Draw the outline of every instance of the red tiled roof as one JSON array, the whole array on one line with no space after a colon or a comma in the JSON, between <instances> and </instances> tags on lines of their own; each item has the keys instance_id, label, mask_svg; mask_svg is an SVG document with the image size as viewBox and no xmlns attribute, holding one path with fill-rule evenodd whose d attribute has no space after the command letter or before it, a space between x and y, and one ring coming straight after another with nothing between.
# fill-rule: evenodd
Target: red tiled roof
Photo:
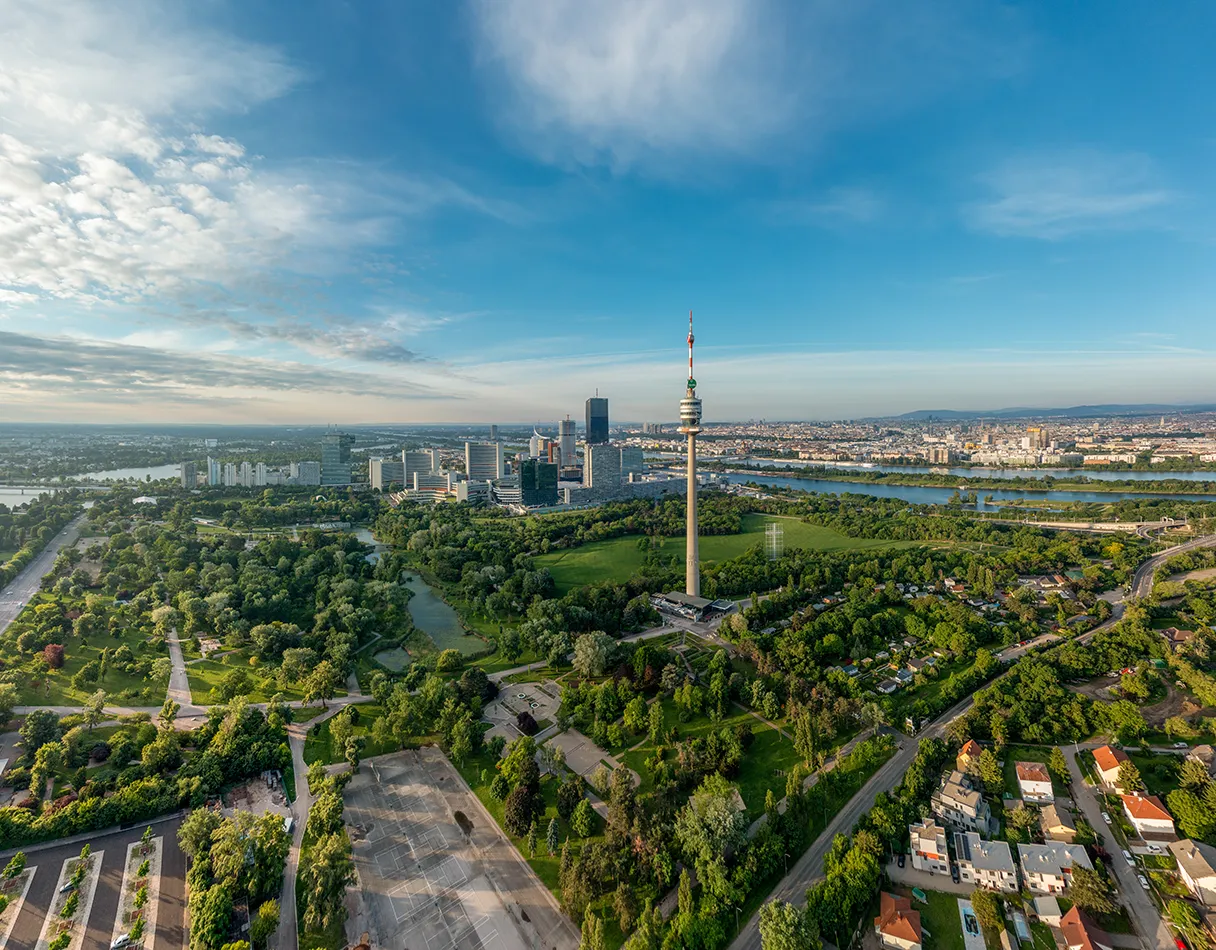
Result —
<instances>
[{"instance_id":1,"label":"red tiled roof","mask_svg":"<svg viewBox=\"0 0 1216 950\"><path fill-rule=\"evenodd\" d=\"M973 756L979 755L982 751L980 745L973 739L969 739L962 747L960 751L960 755Z\"/></svg>"},{"instance_id":2,"label":"red tiled roof","mask_svg":"<svg viewBox=\"0 0 1216 950\"><path fill-rule=\"evenodd\" d=\"M1067 948L1082 948L1082 950L1098 950L1099 945L1109 945L1110 941L1104 932L1098 929L1085 913L1075 906L1061 917L1060 928Z\"/></svg>"},{"instance_id":3,"label":"red tiled roof","mask_svg":"<svg viewBox=\"0 0 1216 950\"><path fill-rule=\"evenodd\" d=\"M1122 799L1125 809L1133 818L1141 820L1155 820L1172 821L1172 817L1157 796L1123 795Z\"/></svg>"},{"instance_id":4,"label":"red tiled roof","mask_svg":"<svg viewBox=\"0 0 1216 950\"><path fill-rule=\"evenodd\" d=\"M920 913L911 909L911 901L907 898L883 892L880 898L880 914L875 920L876 925L882 933L895 938L920 944L923 939Z\"/></svg>"},{"instance_id":5,"label":"red tiled roof","mask_svg":"<svg viewBox=\"0 0 1216 950\"><path fill-rule=\"evenodd\" d=\"M1109 746L1103 746L1094 750L1093 756L1098 767L1103 772L1118 768L1122 762L1128 761L1128 756L1121 750L1113 749Z\"/></svg>"},{"instance_id":6,"label":"red tiled roof","mask_svg":"<svg viewBox=\"0 0 1216 950\"><path fill-rule=\"evenodd\" d=\"M1047 768L1044 764L1035 762L1018 762L1016 765L1016 772L1018 779L1024 781L1051 782L1050 774Z\"/></svg>"}]
</instances>

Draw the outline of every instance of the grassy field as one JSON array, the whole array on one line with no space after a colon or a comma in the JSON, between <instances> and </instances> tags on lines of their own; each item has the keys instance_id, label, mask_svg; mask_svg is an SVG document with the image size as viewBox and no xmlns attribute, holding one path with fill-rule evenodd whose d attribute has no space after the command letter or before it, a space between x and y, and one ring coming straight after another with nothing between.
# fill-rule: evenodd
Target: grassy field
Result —
<instances>
[{"instance_id":1,"label":"grassy field","mask_svg":"<svg viewBox=\"0 0 1216 950\"><path fill-rule=\"evenodd\" d=\"M705 536L700 537L700 555L703 562L712 563L739 556L750 548L764 543L766 524L776 521L784 526L784 544L786 549L799 548L816 551L830 551L913 546L903 542L851 538L827 528L802 522L794 518L754 514L745 516L741 534ZM578 586L606 581L623 582L642 567L645 553L638 548L639 536L631 535L536 557L537 566L549 568L558 590L563 594ZM675 556L682 565L685 546L683 537L663 538L660 555L664 560Z\"/></svg>"},{"instance_id":2,"label":"grassy field","mask_svg":"<svg viewBox=\"0 0 1216 950\"><path fill-rule=\"evenodd\" d=\"M366 758L391 752L398 751L399 745L393 741L382 746L371 737L371 730L375 723L383 714L383 708L375 704L357 704L358 722L353 726L352 735L357 738L362 737L366 743L361 757ZM319 724L319 735L313 735L311 728L305 742L304 761L309 765L318 760L327 765L344 761L344 751L334 748L331 738L330 726L334 716Z\"/></svg>"},{"instance_id":3,"label":"grassy field","mask_svg":"<svg viewBox=\"0 0 1216 950\"><path fill-rule=\"evenodd\" d=\"M208 659L186 664L186 668L193 701L198 704L207 704L211 702L210 691L223 680L225 676L234 670L242 670L248 674L252 688L245 694L249 702L268 702L278 693L287 701L303 699L303 691L296 685L287 689L280 689L274 677L274 670L249 666L247 657L239 650L217 659ZM336 697L346 695L345 690L340 689L335 692Z\"/></svg>"},{"instance_id":4,"label":"grassy field","mask_svg":"<svg viewBox=\"0 0 1216 950\"><path fill-rule=\"evenodd\" d=\"M1160 796L1163 800L1168 793L1180 787L1179 772L1180 757L1172 755L1158 755L1129 751L1129 757L1139 770L1146 788L1150 794Z\"/></svg>"},{"instance_id":5,"label":"grassy field","mask_svg":"<svg viewBox=\"0 0 1216 950\"><path fill-rule=\"evenodd\" d=\"M921 913L923 926L930 932L931 937L925 944L926 950L965 950L965 942L958 907L958 895L927 890L928 906L913 899L913 908Z\"/></svg>"},{"instance_id":6,"label":"grassy field","mask_svg":"<svg viewBox=\"0 0 1216 950\"><path fill-rule=\"evenodd\" d=\"M65 662L63 668L22 678L17 684L19 705L81 705L95 690L102 689L109 695L111 702L139 705L155 705L164 701L165 681L155 682L136 674L129 674L112 664L102 679L81 689L72 686L71 679L87 663L98 658L102 650L109 648L111 655L119 646L126 645L138 659L165 655L164 647L154 647L138 631L121 631L117 636L97 635L90 637L86 646L74 634L64 637Z\"/></svg>"}]
</instances>

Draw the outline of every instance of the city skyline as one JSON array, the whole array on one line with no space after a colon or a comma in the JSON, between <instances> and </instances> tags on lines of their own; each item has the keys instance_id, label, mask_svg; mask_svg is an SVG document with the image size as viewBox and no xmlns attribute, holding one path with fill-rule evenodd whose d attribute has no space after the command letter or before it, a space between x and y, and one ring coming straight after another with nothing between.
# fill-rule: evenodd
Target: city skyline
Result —
<instances>
[{"instance_id":1,"label":"city skyline","mask_svg":"<svg viewBox=\"0 0 1216 950\"><path fill-rule=\"evenodd\" d=\"M189 10L152 3L10 3L0 15L6 121L0 147L0 400L6 421L463 423L576 417L597 388L618 420L670 420L670 377L682 355L670 341L690 306L712 345L698 353L701 375L713 384L715 420L880 418L916 410L1216 401L1216 324L1208 317L1216 276L1209 263L1212 145L1202 131L1215 69L1203 44L1216 12L1198 3L1151 22L1129 5L1063 9L1043 2L1005 8L960 2L927 4L893 24L879 9L736 0L598 3L501 1L434 7L310 7L294 15L224 3Z\"/></svg>"}]
</instances>

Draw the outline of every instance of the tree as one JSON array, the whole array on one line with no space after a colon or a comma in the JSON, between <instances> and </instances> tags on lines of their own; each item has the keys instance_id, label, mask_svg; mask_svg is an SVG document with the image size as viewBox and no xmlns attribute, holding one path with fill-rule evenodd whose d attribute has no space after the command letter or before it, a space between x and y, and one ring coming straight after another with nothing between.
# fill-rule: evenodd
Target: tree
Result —
<instances>
[{"instance_id":1,"label":"tree","mask_svg":"<svg viewBox=\"0 0 1216 950\"><path fill-rule=\"evenodd\" d=\"M63 667L65 660L65 651L62 645L53 643L46 646L42 652L42 657L48 668L52 670L57 670Z\"/></svg>"},{"instance_id":2,"label":"tree","mask_svg":"<svg viewBox=\"0 0 1216 950\"><path fill-rule=\"evenodd\" d=\"M505 776L501 774L496 774L490 785L490 791L492 796L498 801L504 801L511 792L511 787L509 782Z\"/></svg>"},{"instance_id":3,"label":"tree","mask_svg":"<svg viewBox=\"0 0 1216 950\"><path fill-rule=\"evenodd\" d=\"M178 833L179 843L184 854L192 860L196 860L201 855L205 855L210 849L213 835L223 822L223 818L216 812L205 808L197 808L190 811L179 828Z\"/></svg>"},{"instance_id":4,"label":"tree","mask_svg":"<svg viewBox=\"0 0 1216 950\"><path fill-rule=\"evenodd\" d=\"M647 714L648 728L648 737L652 744L657 744L661 737L664 725L664 715L661 701L656 701L651 703Z\"/></svg>"},{"instance_id":5,"label":"tree","mask_svg":"<svg viewBox=\"0 0 1216 950\"><path fill-rule=\"evenodd\" d=\"M228 930L232 909L232 898L229 888L216 882L190 900L190 950L212 950L216 947L221 947Z\"/></svg>"},{"instance_id":6,"label":"tree","mask_svg":"<svg viewBox=\"0 0 1216 950\"><path fill-rule=\"evenodd\" d=\"M737 849L743 842L747 826L746 813L736 807L734 788L719 774L713 773L706 778L677 815L674 835L686 854L695 862L698 878L708 889L714 890L714 881L723 877L726 852Z\"/></svg>"},{"instance_id":7,"label":"tree","mask_svg":"<svg viewBox=\"0 0 1216 950\"><path fill-rule=\"evenodd\" d=\"M253 945L258 948L265 947L268 937L277 930L280 922L280 908L278 900L273 898L265 901L259 906L257 913L250 924L250 935Z\"/></svg>"},{"instance_id":8,"label":"tree","mask_svg":"<svg viewBox=\"0 0 1216 950\"><path fill-rule=\"evenodd\" d=\"M519 785L533 772L539 773L535 763L536 747L535 741L530 737L524 736L515 740L511 743L499 764L499 769L501 773L513 787Z\"/></svg>"},{"instance_id":9,"label":"tree","mask_svg":"<svg viewBox=\"0 0 1216 950\"><path fill-rule=\"evenodd\" d=\"M581 798L570 819L571 829L583 839L590 837L594 830L595 824L595 815L589 799Z\"/></svg>"},{"instance_id":10,"label":"tree","mask_svg":"<svg viewBox=\"0 0 1216 950\"><path fill-rule=\"evenodd\" d=\"M538 823L534 820L529 828L526 841L529 857L535 857L538 843Z\"/></svg>"},{"instance_id":11,"label":"tree","mask_svg":"<svg viewBox=\"0 0 1216 950\"><path fill-rule=\"evenodd\" d=\"M597 631L592 633L584 634L575 641L573 663L575 670L585 677L597 677L603 674L608 665L615 643L607 634Z\"/></svg>"},{"instance_id":12,"label":"tree","mask_svg":"<svg viewBox=\"0 0 1216 950\"><path fill-rule=\"evenodd\" d=\"M108 697L104 690L98 690L89 696L85 703L84 710L84 717L85 723L91 732L104 718L106 701Z\"/></svg>"},{"instance_id":13,"label":"tree","mask_svg":"<svg viewBox=\"0 0 1216 950\"><path fill-rule=\"evenodd\" d=\"M46 743L58 740L62 736L62 731L57 714L49 710L39 709L29 713L26 717L19 730L26 754L32 759L36 752Z\"/></svg>"},{"instance_id":14,"label":"tree","mask_svg":"<svg viewBox=\"0 0 1216 950\"><path fill-rule=\"evenodd\" d=\"M1065 754L1059 746L1053 748L1049 756L1048 766L1050 771L1054 774L1062 781L1066 783L1070 782L1070 775Z\"/></svg>"},{"instance_id":15,"label":"tree","mask_svg":"<svg viewBox=\"0 0 1216 950\"><path fill-rule=\"evenodd\" d=\"M637 914L636 900L632 886L627 881L621 881L614 892L613 907L619 926L623 933L629 933L633 928Z\"/></svg>"},{"instance_id":16,"label":"tree","mask_svg":"<svg viewBox=\"0 0 1216 950\"><path fill-rule=\"evenodd\" d=\"M1142 778L1139 770L1133 760L1129 759L1121 763L1118 772L1118 785L1125 793L1129 794L1142 787Z\"/></svg>"},{"instance_id":17,"label":"tree","mask_svg":"<svg viewBox=\"0 0 1216 950\"><path fill-rule=\"evenodd\" d=\"M592 912L590 906L588 906L583 920L579 950L606 950L603 920Z\"/></svg>"},{"instance_id":18,"label":"tree","mask_svg":"<svg viewBox=\"0 0 1216 950\"><path fill-rule=\"evenodd\" d=\"M169 730L173 728L178 714L181 708L180 704L171 699L167 698L162 706L157 718L159 724L162 729Z\"/></svg>"},{"instance_id":19,"label":"tree","mask_svg":"<svg viewBox=\"0 0 1216 950\"><path fill-rule=\"evenodd\" d=\"M327 709L327 701L332 699L336 691L337 679L337 672L329 660L322 660L309 675L305 682L303 700L305 705L315 701L320 701L323 707Z\"/></svg>"},{"instance_id":20,"label":"tree","mask_svg":"<svg viewBox=\"0 0 1216 950\"><path fill-rule=\"evenodd\" d=\"M0 685L0 725L6 724L11 717L14 709L18 703L19 694L15 685L8 683L4 683Z\"/></svg>"},{"instance_id":21,"label":"tree","mask_svg":"<svg viewBox=\"0 0 1216 950\"><path fill-rule=\"evenodd\" d=\"M16 877L22 873L26 866L26 857L24 851L18 851L13 856L3 870L3 878L10 880Z\"/></svg>"},{"instance_id":22,"label":"tree","mask_svg":"<svg viewBox=\"0 0 1216 950\"><path fill-rule=\"evenodd\" d=\"M546 834L546 847L549 855L552 856L556 854L559 844L559 828L557 818L552 818L549 823Z\"/></svg>"},{"instance_id":23,"label":"tree","mask_svg":"<svg viewBox=\"0 0 1216 950\"><path fill-rule=\"evenodd\" d=\"M528 831L533 821L534 814L533 807L533 796L531 790L525 786L521 785L514 788L507 797L504 806L504 824L508 832L517 837L525 835Z\"/></svg>"},{"instance_id":24,"label":"tree","mask_svg":"<svg viewBox=\"0 0 1216 950\"><path fill-rule=\"evenodd\" d=\"M459 650L450 648L442 651L437 655L435 668L437 672L453 672L460 669L463 664L463 657Z\"/></svg>"},{"instance_id":25,"label":"tree","mask_svg":"<svg viewBox=\"0 0 1216 950\"><path fill-rule=\"evenodd\" d=\"M761 906L759 926L763 950L816 950L820 945L804 913L792 905L780 899L775 899Z\"/></svg>"},{"instance_id":26,"label":"tree","mask_svg":"<svg viewBox=\"0 0 1216 950\"><path fill-rule=\"evenodd\" d=\"M970 899L978 921L985 930L998 930L1002 927L1003 921L999 902L994 892L982 887L976 887L970 895Z\"/></svg>"},{"instance_id":27,"label":"tree","mask_svg":"<svg viewBox=\"0 0 1216 950\"><path fill-rule=\"evenodd\" d=\"M1080 866L1073 866L1072 877L1068 895L1078 907L1092 914L1114 914L1118 907L1112 897L1110 884L1096 871Z\"/></svg>"},{"instance_id":28,"label":"tree","mask_svg":"<svg viewBox=\"0 0 1216 950\"><path fill-rule=\"evenodd\" d=\"M998 796L1004 791L1004 777L1000 764L992 750L984 748L977 761L977 772L986 792L990 795Z\"/></svg>"},{"instance_id":29,"label":"tree","mask_svg":"<svg viewBox=\"0 0 1216 950\"><path fill-rule=\"evenodd\" d=\"M558 788L557 805L558 812L562 819L569 821L577 806L585 797L582 788L582 781L575 776L571 776Z\"/></svg>"},{"instance_id":30,"label":"tree","mask_svg":"<svg viewBox=\"0 0 1216 950\"><path fill-rule=\"evenodd\" d=\"M332 925L344 922L346 918L345 897L346 888L354 884L356 880L350 841L344 830L325 834L315 841L306 861L302 861L299 871L300 883L305 902L304 924L307 929L314 932L326 930Z\"/></svg>"}]
</instances>

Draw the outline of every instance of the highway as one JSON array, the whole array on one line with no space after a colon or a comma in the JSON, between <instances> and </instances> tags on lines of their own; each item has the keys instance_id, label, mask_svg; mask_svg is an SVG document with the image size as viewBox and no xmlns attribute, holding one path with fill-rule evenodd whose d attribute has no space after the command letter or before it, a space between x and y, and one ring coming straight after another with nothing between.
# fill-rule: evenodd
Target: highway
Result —
<instances>
[{"instance_id":1,"label":"highway","mask_svg":"<svg viewBox=\"0 0 1216 950\"><path fill-rule=\"evenodd\" d=\"M32 597L39 591L42 579L50 570L61 549L76 542L85 515L81 514L71 522L54 537L37 557L27 565L23 571L6 586L0 589L0 634L4 633Z\"/></svg>"},{"instance_id":2,"label":"highway","mask_svg":"<svg viewBox=\"0 0 1216 950\"><path fill-rule=\"evenodd\" d=\"M872 805L877 795L889 791L897 785L916 754L918 741L905 739L897 752L842 809L773 890L769 899L782 899L800 906L805 903L805 893L814 882L822 877L823 861L836 834L848 834L858 820ZM1216 535L1208 535L1171 547L1147 559L1135 572L1130 586L1132 598L1143 598L1151 593L1153 573L1167 558L1201 547L1216 545ZM919 738L942 737L950 723L969 710L974 698L969 697L948 710L922 731ZM761 950L758 911L749 920L730 946L730 950ZM1162 928L1160 918L1150 903L1152 914L1143 916L1144 909L1135 897L1129 898L1138 928L1144 933L1155 934ZM1102 630L1111 628L1122 616L1122 596L1116 596L1112 601L1115 611L1107 622L1075 638L1075 642L1085 643ZM1044 646L1062 642L1064 638L1049 634L1038 638L1026 647L1005 652L1007 662L1018 658L1034 646Z\"/></svg>"}]
</instances>

